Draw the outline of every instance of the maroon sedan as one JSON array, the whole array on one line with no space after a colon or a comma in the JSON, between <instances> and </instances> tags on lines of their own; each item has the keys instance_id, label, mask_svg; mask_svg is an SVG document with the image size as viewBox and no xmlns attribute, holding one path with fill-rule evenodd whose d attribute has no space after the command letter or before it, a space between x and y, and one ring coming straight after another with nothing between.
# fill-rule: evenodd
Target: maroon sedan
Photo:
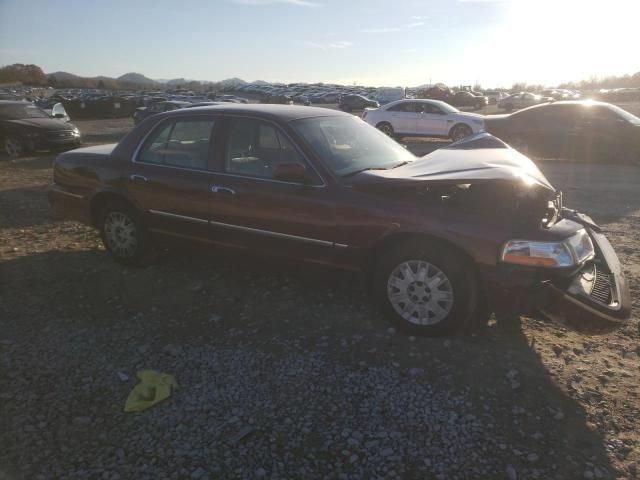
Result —
<instances>
[{"instance_id":1,"label":"maroon sedan","mask_svg":"<svg viewBox=\"0 0 640 480\"><path fill-rule=\"evenodd\" d=\"M427 335L449 333L492 312L522 313L537 310L584 330L610 329L630 318L629 290L611 245L589 217L562 207L562 198L530 160L486 133L418 158L374 128L351 115L327 109L289 106L233 104L173 111L146 119L118 144L79 149L59 155L55 161L54 180L49 196L53 209L63 217L80 220L98 228L107 251L119 262L136 265L152 260L154 251L169 244L191 242L247 249L260 254L278 255L366 272L375 295L392 321L409 332Z\"/></svg>"}]
</instances>

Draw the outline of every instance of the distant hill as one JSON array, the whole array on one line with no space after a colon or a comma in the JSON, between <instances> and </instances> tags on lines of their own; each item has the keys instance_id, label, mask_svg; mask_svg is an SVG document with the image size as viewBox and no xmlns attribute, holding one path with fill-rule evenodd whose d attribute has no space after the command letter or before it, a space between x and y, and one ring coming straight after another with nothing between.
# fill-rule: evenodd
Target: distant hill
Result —
<instances>
[{"instance_id":1,"label":"distant hill","mask_svg":"<svg viewBox=\"0 0 640 480\"><path fill-rule=\"evenodd\" d=\"M124 85L130 85L157 86L159 83L139 73L129 72L115 79L120 83Z\"/></svg>"},{"instance_id":2,"label":"distant hill","mask_svg":"<svg viewBox=\"0 0 640 480\"><path fill-rule=\"evenodd\" d=\"M51 78L55 78L57 80L72 80L82 78L79 76L68 72L58 71L59 72L55 72L47 74L47 76Z\"/></svg>"}]
</instances>

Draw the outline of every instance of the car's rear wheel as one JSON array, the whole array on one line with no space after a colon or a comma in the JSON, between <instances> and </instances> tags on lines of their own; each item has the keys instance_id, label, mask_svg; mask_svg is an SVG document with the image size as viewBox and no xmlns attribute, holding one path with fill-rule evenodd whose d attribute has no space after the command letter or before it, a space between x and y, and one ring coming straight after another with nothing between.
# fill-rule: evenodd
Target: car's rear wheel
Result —
<instances>
[{"instance_id":1,"label":"car's rear wheel","mask_svg":"<svg viewBox=\"0 0 640 480\"><path fill-rule=\"evenodd\" d=\"M10 136L10 137L5 138L3 144L4 150L7 155L12 158L17 158L21 156L24 152L24 145L22 141L17 137Z\"/></svg>"},{"instance_id":2,"label":"car's rear wheel","mask_svg":"<svg viewBox=\"0 0 640 480\"><path fill-rule=\"evenodd\" d=\"M510 104L506 104L505 107L506 111L510 112L514 110L514 105L509 103Z\"/></svg>"},{"instance_id":3,"label":"car's rear wheel","mask_svg":"<svg viewBox=\"0 0 640 480\"><path fill-rule=\"evenodd\" d=\"M376 297L380 299L386 314L398 327L412 334L430 336L454 333L467 324L476 305L476 284L473 266L458 253L441 243L424 240L413 240L400 245L381 260L374 276L374 290Z\"/></svg>"},{"instance_id":4,"label":"car's rear wheel","mask_svg":"<svg viewBox=\"0 0 640 480\"><path fill-rule=\"evenodd\" d=\"M455 142L463 139L467 137L472 135L473 131L468 125L464 124L458 124L452 128L450 134L450 138Z\"/></svg>"},{"instance_id":5,"label":"car's rear wheel","mask_svg":"<svg viewBox=\"0 0 640 480\"><path fill-rule=\"evenodd\" d=\"M145 265L151 261L154 253L148 232L141 220L139 213L131 206L125 202L114 201L106 205L102 212L100 224L101 238L106 249L117 262L127 265L138 266Z\"/></svg>"},{"instance_id":6,"label":"car's rear wheel","mask_svg":"<svg viewBox=\"0 0 640 480\"><path fill-rule=\"evenodd\" d=\"M387 122L381 122L376 125L376 129L377 128L385 134L391 137L395 136L394 135L394 130L391 124Z\"/></svg>"}]
</instances>

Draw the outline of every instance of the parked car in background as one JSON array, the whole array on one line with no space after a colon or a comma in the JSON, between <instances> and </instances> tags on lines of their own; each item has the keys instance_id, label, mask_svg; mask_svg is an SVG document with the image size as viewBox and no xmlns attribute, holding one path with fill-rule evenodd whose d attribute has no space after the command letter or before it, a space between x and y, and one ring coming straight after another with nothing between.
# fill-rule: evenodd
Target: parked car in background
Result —
<instances>
[{"instance_id":1,"label":"parked car in background","mask_svg":"<svg viewBox=\"0 0 640 480\"><path fill-rule=\"evenodd\" d=\"M485 96L477 96L467 91L459 91L445 101L448 103L456 107L471 107L475 109L479 109L484 107L484 106L488 105L488 98Z\"/></svg>"},{"instance_id":2,"label":"parked car in background","mask_svg":"<svg viewBox=\"0 0 640 480\"><path fill-rule=\"evenodd\" d=\"M498 102L498 107L506 110L509 112L515 110L550 101L552 98L526 92L519 92L521 93L512 94Z\"/></svg>"},{"instance_id":3,"label":"parked car in background","mask_svg":"<svg viewBox=\"0 0 640 480\"><path fill-rule=\"evenodd\" d=\"M81 142L81 135L77 127L61 118L57 118L49 114L40 108L28 102L20 101L0 101L0 140L5 154L13 158L19 157L35 150L59 150L77 147Z\"/></svg>"},{"instance_id":4,"label":"parked car in background","mask_svg":"<svg viewBox=\"0 0 640 480\"><path fill-rule=\"evenodd\" d=\"M247 254L280 256L363 272L370 279L373 295L391 321L412 334L433 335L457 332L475 319L485 321L491 312L521 313L536 308L575 327L586 330L614 329L630 319L630 295L620 264L611 245L589 217L561 207L561 197L532 161L486 133L418 158L353 115L329 109L297 106L228 104L194 110L183 109L158 115L139 125L118 144L84 148L57 156L48 198L56 215L81 221L98 228L108 254L121 263L139 265L152 261L154 248L200 244L216 248L237 247Z\"/></svg>"},{"instance_id":5,"label":"parked car in background","mask_svg":"<svg viewBox=\"0 0 640 480\"><path fill-rule=\"evenodd\" d=\"M174 110L191 106L192 102L178 101L162 101L153 103L146 107L138 107L133 114L134 124L138 124L148 117L156 114Z\"/></svg>"},{"instance_id":6,"label":"parked car in background","mask_svg":"<svg viewBox=\"0 0 640 480\"><path fill-rule=\"evenodd\" d=\"M484 116L472 113L462 112L447 103L437 100L413 99L406 99L389 103L376 109L366 108L362 117L366 122L392 137L413 136L422 136L448 138L456 141L474 134L484 131Z\"/></svg>"},{"instance_id":7,"label":"parked car in background","mask_svg":"<svg viewBox=\"0 0 640 480\"><path fill-rule=\"evenodd\" d=\"M508 94L502 91L485 91L484 94L488 99L488 103L491 104L496 104L500 101L508 96Z\"/></svg>"},{"instance_id":8,"label":"parked car in background","mask_svg":"<svg viewBox=\"0 0 640 480\"><path fill-rule=\"evenodd\" d=\"M401 87L380 87L375 90L372 96L380 105L384 105L398 100L404 99L406 96L406 89Z\"/></svg>"},{"instance_id":9,"label":"parked car in background","mask_svg":"<svg viewBox=\"0 0 640 480\"><path fill-rule=\"evenodd\" d=\"M342 110L347 112L351 112L355 110L362 110L368 107L376 108L381 105L376 101L368 98L362 95L347 94L340 97L338 106Z\"/></svg>"},{"instance_id":10,"label":"parked car in background","mask_svg":"<svg viewBox=\"0 0 640 480\"><path fill-rule=\"evenodd\" d=\"M598 161L625 162L640 163L640 119L620 107L607 103L591 101L559 101L530 107L511 114L501 115L492 115L485 117L486 130L524 152L546 157L567 158L589 162Z\"/></svg>"}]
</instances>

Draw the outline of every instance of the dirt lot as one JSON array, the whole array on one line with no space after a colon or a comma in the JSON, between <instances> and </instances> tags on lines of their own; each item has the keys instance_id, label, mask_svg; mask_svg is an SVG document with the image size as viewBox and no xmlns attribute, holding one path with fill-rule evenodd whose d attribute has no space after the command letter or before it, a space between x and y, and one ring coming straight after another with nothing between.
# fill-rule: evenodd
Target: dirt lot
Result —
<instances>
[{"instance_id":1,"label":"dirt lot","mask_svg":"<svg viewBox=\"0 0 640 480\"><path fill-rule=\"evenodd\" d=\"M411 338L394 331L373 306L359 278L339 272L280 264L276 261L174 251L147 269L126 269L109 260L91 228L51 218L45 197L53 156L41 155L14 161L0 161L0 479L69 478L334 478L521 479L638 478L640 467L640 341L640 167L544 162L539 166L564 193L567 204L592 214L605 228L622 261L631 286L635 317L627 327L606 336L586 337L539 318L491 323L475 336L444 339ZM135 382L135 372L146 367L174 374L179 386L171 398L143 414L123 414L124 401ZM89 142L115 141L127 128L129 120L77 122Z\"/></svg>"}]
</instances>

